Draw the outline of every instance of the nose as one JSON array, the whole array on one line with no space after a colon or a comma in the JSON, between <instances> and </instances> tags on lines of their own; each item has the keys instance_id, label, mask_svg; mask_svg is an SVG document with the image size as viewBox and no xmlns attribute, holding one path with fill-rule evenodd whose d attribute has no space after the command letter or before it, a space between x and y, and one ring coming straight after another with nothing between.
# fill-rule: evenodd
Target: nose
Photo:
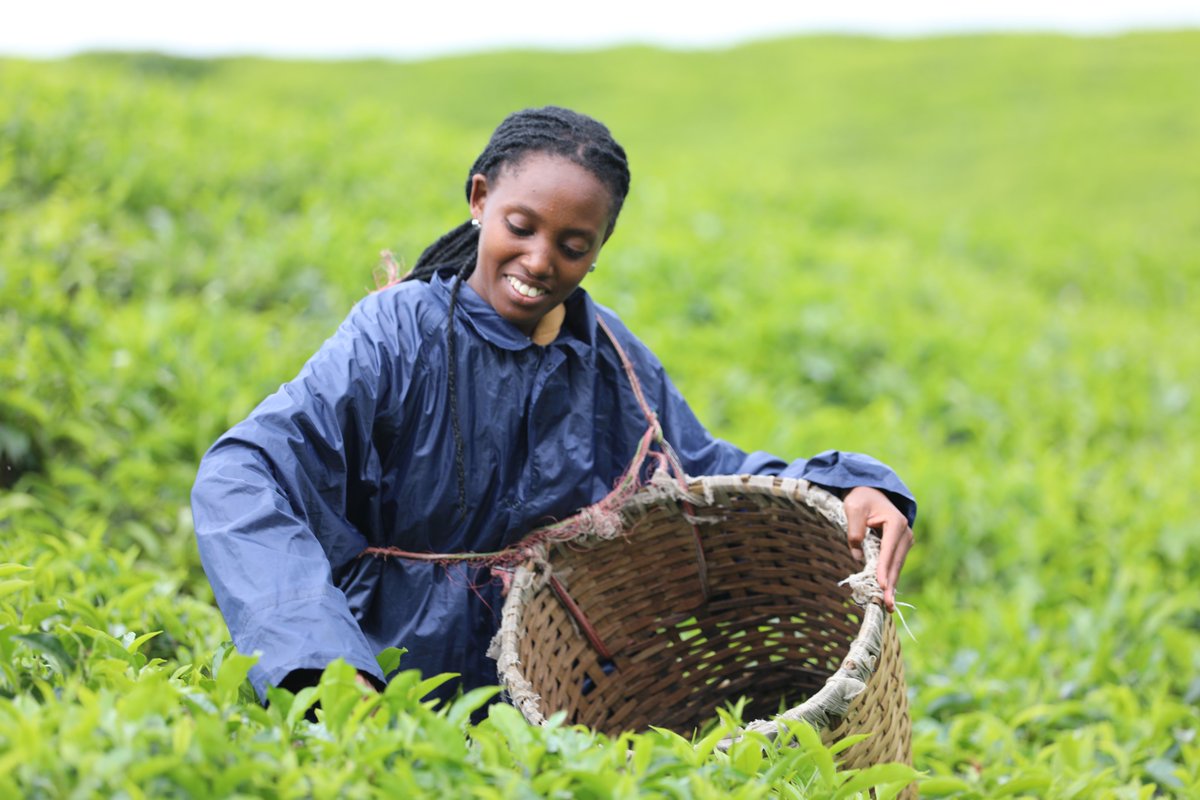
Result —
<instances>
[{"instance_id":1,"label":"nose","mask_svg":"<svg viewBox=\"0 0 1200 800\"><path fill-rule=\"evenodd\" d=\"M549 275L552 269L552 252L550 244L539 237L531 242L524 261L524 265L531 277L543 277Z\"/></svg>"}]
</instances>

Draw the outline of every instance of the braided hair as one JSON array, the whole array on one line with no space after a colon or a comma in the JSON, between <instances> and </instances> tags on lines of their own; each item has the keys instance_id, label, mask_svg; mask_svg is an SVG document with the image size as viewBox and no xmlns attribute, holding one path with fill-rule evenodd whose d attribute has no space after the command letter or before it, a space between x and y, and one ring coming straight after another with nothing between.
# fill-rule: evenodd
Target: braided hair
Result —
<instances>
[{"instance_id":1,"label":"braided hair","mask_svg":"<svg viewBox=\"0 0 1200 800\"><path fill-rule=\"evenodd\" d=\"M547 106L539 109L528 109L509 114L494 131L487 145L471 167L466 182L466 194L469 203L473 176L481 174L492 184L505 167L513 168L529 155L542 154L562 157L589 171L609 190L612 212L605 239L611 234L629 188L630 176L625 150L613 138L607 127L595 119L561 107ZM456 342L454 316L459 288L475 269L479 239L479 230L466 221L442 235L424 250L404 280L430 281L442 269L453 269L456 276L451 288L447 326L448 389L455 448L458 495L457 506L460 518L466 515L466 473L461 426L458 411L456 377Z\"/></svg>"}]
</instances>

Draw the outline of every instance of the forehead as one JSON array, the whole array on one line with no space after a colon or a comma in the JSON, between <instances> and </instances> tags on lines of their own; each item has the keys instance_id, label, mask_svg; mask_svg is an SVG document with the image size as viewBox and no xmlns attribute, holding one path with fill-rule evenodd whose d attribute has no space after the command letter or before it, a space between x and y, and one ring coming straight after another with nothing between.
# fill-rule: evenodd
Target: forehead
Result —
<instances>
[{"instance_id":1,"label":"forehead","mask_svg":"<svg viewBox=\"0 0 1200 800\"><path fill-rule=\"evenodd\" d=\"M518 161L503 165L499 173L491 182L491 193L505 201L526 205L535 210L552 208L592 216L598 214L606 221L612 206L612 197L606 185L588 169L565 157L543 153L530 153Z\"/></svg>"}]
</instances>

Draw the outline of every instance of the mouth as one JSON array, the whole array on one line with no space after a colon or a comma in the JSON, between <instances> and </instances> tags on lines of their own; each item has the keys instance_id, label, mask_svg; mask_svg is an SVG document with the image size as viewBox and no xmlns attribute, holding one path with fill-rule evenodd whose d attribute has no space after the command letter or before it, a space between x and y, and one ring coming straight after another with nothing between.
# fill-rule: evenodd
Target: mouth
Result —
<instances>
[{"instance_id":1,"label":"mouth","mask_svg":"<svg viewBox=\"0 0 1200 800\"><path fill-rule=\"evenodd\" d=\"M511 275L506 275L505 278L514 291L526 298L535 299L547 294L547 290L543 288L532 286Z\"/></svg>"}]
</instances>

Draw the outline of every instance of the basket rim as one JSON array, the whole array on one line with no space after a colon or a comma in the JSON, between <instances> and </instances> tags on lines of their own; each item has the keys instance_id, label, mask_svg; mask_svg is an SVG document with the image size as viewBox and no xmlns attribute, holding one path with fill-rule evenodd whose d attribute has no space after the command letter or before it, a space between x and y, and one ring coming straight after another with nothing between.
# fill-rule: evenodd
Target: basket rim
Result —
<instances>
[{"instance_id":1,"label":"basket rim","mask_svg":"<svg viewBox=\"0 0 1200 800\"><path fill-rule=\"evenodd\" d=\"M881 593L874 576L879 545L877 536L867 536L863 543L864 560L862 570L841 582L850 584L854 602L865 609L858 632L837 669L811 697L771 719L748 722L743 728L772 738L779 733L785 721L804 720L819 730L833 727L845 716L853 698L863 692L875 671L882 647L887 617L881 602ZM799 507L806 506L824 517L844 542L847 535L847 522L842 502L830 492L803 479L753 475L714 475L689 478L686 491L672 482L650 483L626 501L619 513L626 526L665 502L684 501L699 509L716 504L716 494L723 492L754 494ZM511 701L531 724L548 724L538 695L524 673L518 656L525 606L546 578L547 563L542 559L517 566L501 614L501 623L488 654L496 658L499 681ZM601 543L600 537L584 536L580 541L585 544ZM732 738L721 743L726 746L732 743Z\"/></svg>"}]
</instances>

